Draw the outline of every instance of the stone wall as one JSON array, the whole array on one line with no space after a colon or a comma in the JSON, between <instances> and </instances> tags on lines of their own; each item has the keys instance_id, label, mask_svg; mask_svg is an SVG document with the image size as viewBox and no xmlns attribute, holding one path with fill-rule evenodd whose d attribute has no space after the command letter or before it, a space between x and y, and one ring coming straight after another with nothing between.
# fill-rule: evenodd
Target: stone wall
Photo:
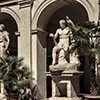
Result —
<instances>
[{"instance_id":1,"label":"stone wall","mask_svg":"<svg viewBox=\"0 0 100 100\"><path fill-rule=\"evenodd\" d=\"M18 27L17 37L18 39L18 55L19 57L23 57L25 58L25 62L28 66L32 72L33 77L36 79L36 82L39 86L41 93L42 96L45 97L47 92L46 89L46 77L45 73L47 70L48 64L47 66L47 61L48 53L47 53L49 46L53 46L51 45L47 46L47 38L48 32L49 32L52 30L52 24L54 24L53 31L56 29L56 25L58 20L61 18L62 18L59 13L61 8L62 11L62 7L66 6L64 9L73 7L78 5L78 7L84 10L84 12L86 11L88 18L88 20L92 21L96 21L98 20L98 16L99 10L98 0L32 0L34 1L28 0L6 0L5 2L1 2L0 5L1 9L1 13L6 13L12 16L16 22ZM78 16L74 14L73 16L69 14L70 16L73 20L74 22L74 19L78 19ZM70 11L66 10L69 12L72 10L70 8ZM77 11L76 9L75 11ZM64 14L63 16L65 16ZM80 12L80 9L79 10ZM76 17L73 17L74 16ZM53 23L54 22L56 23Z\"/></svg>"}]
</instances>

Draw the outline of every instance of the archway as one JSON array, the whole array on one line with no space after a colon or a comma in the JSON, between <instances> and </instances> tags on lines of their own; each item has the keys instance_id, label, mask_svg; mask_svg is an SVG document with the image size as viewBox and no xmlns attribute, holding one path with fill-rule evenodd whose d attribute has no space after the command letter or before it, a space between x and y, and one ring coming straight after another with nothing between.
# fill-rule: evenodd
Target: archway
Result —
<instances>
[{"instance_id":1,"label":"archway","mask_svg":"<svg viewBox=\"0 0 100 100\"><path fill-rule=\"evenodd\" d=\"M71 20L76 24L77 23L84 22L89 20L88 15L85 9L82 5L77 2L73 2L72 4L68 5L66 5L62 7L53 13L53 14L50 18L47 25L46 31L50 33L55 33L56 29L59 28L59 20L64 19L65 19L65 18L67 14ZM51 64L52 60L52 59L51 55L52 49L54 46L52 39L48 36L47 37L47 71L49 71L49 65ZM50 83L49 80L50 82L50 78L51 77L47 78L47 83ZM50 84L46 84L49 85L46 87L50 87ZM50 90L50 88L46 88L48 89L49 92ZM50 92L47 93L50 94ZM83 65L82 67L84 67Z\"/></svg>"},{"instance_id":2,"label":"archway","mask_svg":"<svg viewBox=\"0 0 100 100\"><path fill-rule=\"evenodd\" d=\"M44 29L49 33L55 33L56 29L59 28L59 20L63 19L67 19L65 18L67 14L68 15L70 19L74 22L74 24L87 21L89 20L88 15L85 9L82 5L77 2L72 3L74 4L66 5L64 6L59 9L55 12L54 13L50 18L47 24L47 27ZM47 55L50 57L52 49L53 45L54 47L53 43L50 42L52 42L51 38L47 37L47 46L48 50L47 51Z\"/></svg>"},{"instance_id":3,"label":"archway","mask_svg":"<svg viewBox=\"0 0 100 100\"><path fill-rule=\"evenodd\" d=\"M98 19L98 13L95 12L95 9L92 4L88 1L80 0L82 1L78 0L47 0L45 1L44 1L40 4L38 8L35 12L33 16L32 25L32 30L36 30L37 28L44 29L46 27L49 20L52 15L56 11L60 8L66 5L72 5L76 3L81 5L81 7L82 7L86 10L88 17L90 21L97 21ZM79 10L78 12L80 13Z\"/></svg>"},{"instance_id":4,"label":"archway","mask_svg":"<svg viewBox=\"0 0 100 100\"><path fill-rule=\"evenodd\" d=\"M41 90L46 87L47 87L47 97L50 97L51 95L51 91L53 91L49 88L51 88L50 81L50 77L47 77L47 80L46 80L44 72L49 70L49 65L50 65L52 60L51 56L51 52L54 45L52 41L48 36L47 34L47 37L46 36L47 33L55 33L56 29L59 28L58 21L61 19L65 19L65 17L67 14L74 23L83 22L89 20L93 20L94 17L93 12L94 11L92 7L89 5L87 1L82 0L81 1L77 0L47 0L43 2L36 11L33 17L32 28L33 31L34 29L34 33L35 32L37 32L37 37L38 41L37 41L38 49L42 49L37 51L39 52L38 53L44 56L42 56L42 59L39 55L39 59L37 56L37 61L40 62L44 59L44 63L43 61L42 64L43 65L37 64L36 68L37 76L37 81L39 81L38 83L41 83L41 81L43 85L44 84L44 88L42 84L39 84ZM44 75L43 78L39 78L41 72L41 75ZM45 86L46 81L47 82L47 86ZM41 67L42 69L40 73L40 71ZM44 55L42 54L46 54L48 55ZM36 33L35 33L34 37L36 34ZM47 43L47 45L44 44ZM48 51L47 52L47 53L44 52ZM39 75L38 73L39 70ZM82 3L80 2L82 1ZM45 36L46 38L45 40ZM45 32L46 31L48 32ZM39 41L39 44L38 42Z\"/></svg>"},{"instance_id":5,"label":"archway","mask_svg":"<svg viewBox=\"0 0 100 100\"><path fill-rule=\"evenodd\" d=\"M4 24L6 29L9 33L10 38L10 42L9 49L10 55L16 55L17 57L17 53L18 47L17 44L18 46L17 42L18 44L17 37L15 34L15 32L18 32L18 29L17 24L13 17L10 15L6 13L0 13L0 24Z\"/></svg>"}]
</instances>

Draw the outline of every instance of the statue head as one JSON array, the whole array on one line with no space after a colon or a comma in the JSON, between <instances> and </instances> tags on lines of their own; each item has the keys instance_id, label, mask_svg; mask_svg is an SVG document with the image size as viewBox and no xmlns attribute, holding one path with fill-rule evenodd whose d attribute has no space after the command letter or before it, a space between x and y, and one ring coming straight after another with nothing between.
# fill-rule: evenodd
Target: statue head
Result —
<instances>
[{"instance_id":1,"label":"statue head","mask_svg":"<svg viewBox=\"0 0 100 100\"><path fill-rule=\"evenodd\" d=\"M59 21L60 26L63 30L66 26L66 21L63 19Z\"/></svg>"},{"instance_id":2,"label":"statue head","mask_svg":"<svg viewBox=\"0 0 100 100\"><path fill-rule=\"evenodd\" d=\"M5 28L4 24L0 24L0 31L3 31Z\"/></svg>"}]
</instances>

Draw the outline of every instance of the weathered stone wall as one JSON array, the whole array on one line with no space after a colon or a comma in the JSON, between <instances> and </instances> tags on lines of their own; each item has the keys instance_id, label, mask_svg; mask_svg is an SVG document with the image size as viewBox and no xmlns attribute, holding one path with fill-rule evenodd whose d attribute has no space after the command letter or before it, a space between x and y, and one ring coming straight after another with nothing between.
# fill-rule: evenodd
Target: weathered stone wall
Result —
<instances>
[{"instance_id":1,"label":"weathered stone wall","mask_svg":"<svg viewBox=\"0 0 100 100\"><path fill-rule=\"evenodd\" d=\"M25 62L30 68L31 71L32 69L32 74L33 76L36 80L36 82L39 86L41 92L41 96L46 97L46 77L45 73L47 68L47 54L46 35L49 34L44 31L47 27L48 22L53 14L59 9L67 5L70 6L76 3L78 4L86 10L88 17L90 21L96 21L98 20L98 16L99 10L98 0L33 0L33 2L30 1L32 0L6 0L5 2L1 2L0 4L1 8L1 12L4 13L10 14L15 20L17 24L18 28L18 54L19 58L20 56L25 58Z\"/></svg>"}]
</instances>

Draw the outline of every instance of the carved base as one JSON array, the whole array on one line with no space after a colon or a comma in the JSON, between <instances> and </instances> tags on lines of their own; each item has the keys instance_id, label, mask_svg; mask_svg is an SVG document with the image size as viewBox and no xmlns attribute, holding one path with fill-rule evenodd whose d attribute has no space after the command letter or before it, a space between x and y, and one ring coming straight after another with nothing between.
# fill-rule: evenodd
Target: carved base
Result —
<instances>
[{"instance_id":1,"label":"carved base","mask_svg":"<svg viewBox=\"0 0 100 100\"><path fill-rule=\"evenodd\" d=\"M61 64L51 65L50 64L49 69L51 73L62 73L64 71L78 71L79 66L75 63L63 63L65 64Z\"/></svg>"},{"instance_id":2,"label":"carved base","mask_svg":"<svg viewBox=\"0 0 100 100\"><path fill-rule=\"evenodd\" d=\"M50 100L82 100L80 98L78 99L78 97L77 97L79 94L79 78L81 74L82 76L83 72L79 71L64 71L60 74L57 74L53 73L53 74L49 72L46 73L47 76L51 76L52 80L52 98ZM55 99L55 98L59 98L60 99ZM76 97L77 99L75 99Z\"/></svg>"},{"instance_id":3,"label":"carved base","mask_svg":"<svg viewBox=\"0 0 100 100\"><path fill-rule=\"evenodd\" d=\"M51 76L54 83L55 83L54 87L55 85L55 91L53 86L53 88L54 92L53 90L53 95L56 96L60 96L59 95L61 96L70 98L77 97L79 93L79 80L80 74L81 76L83 72L75 71L64 71L64 73L63 71L61 75L52 74L52 76ZM55 95L54 94L55 92Z\"/></svg>"},{"instance_id":4,"label":"carved base","mask_svg":"<svg viewBox=\"0 0 100 100\"><path fill-rule=\"evenodd\" d=\"M44 99L47 100L82 100L82 99L77 97L73 98L60 97L52 97L48 99Z\"/></svg>"}]
</instances>

